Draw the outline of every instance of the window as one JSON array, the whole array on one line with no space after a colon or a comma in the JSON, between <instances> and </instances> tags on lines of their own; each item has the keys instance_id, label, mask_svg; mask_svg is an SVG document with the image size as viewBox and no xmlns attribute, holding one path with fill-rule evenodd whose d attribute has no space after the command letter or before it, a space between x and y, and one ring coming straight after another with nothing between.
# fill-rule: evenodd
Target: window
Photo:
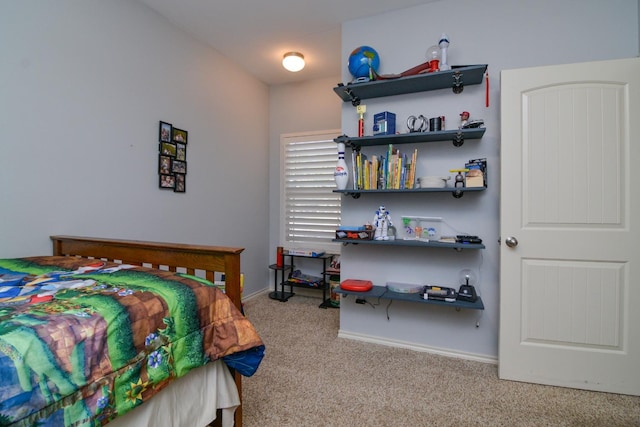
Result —
<instances>
[{"instance_id":1,"label":"window","mask_svg":"<svg viewBox=\"0 0 640 427\"><path fill-rule=\"evenodd\" d=\"M337 160L337 146L333 139L339 134L340 130L281 135L281 177L280 181L281 197L281 221L280 225L281 235L281 245L286 248L311 248L337 252L340 247L338 243L330 242L335 236L335 229L340 225L341 215L341 195L333 192L335 185L333 173Z\"/></svg>"}]
</instances>

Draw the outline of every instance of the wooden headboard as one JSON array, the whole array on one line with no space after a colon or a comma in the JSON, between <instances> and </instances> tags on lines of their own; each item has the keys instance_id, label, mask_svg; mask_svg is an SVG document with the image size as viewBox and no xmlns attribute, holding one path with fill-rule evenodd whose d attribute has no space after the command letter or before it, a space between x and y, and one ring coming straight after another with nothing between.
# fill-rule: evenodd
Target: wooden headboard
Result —
<instances>
[{"instance_id":1,"label":"wooden headboard","mask_svg":"<svg viewBox=\"0 0 640 427\"><path fill-rule=\"evenodd\" d=\"M68 236L51 236L54 255L90 257L136 265L147 264L153 268L168 267L169 271L175 271L179 268L184 268L188 274L194 275L197 270L204 271L206 279L213 282L215 272L225 273L225 290L227 295L240 310L241 306L240 283L240 255L245 248L167 243Z\"/></svg>"},{"instance_id":2,"label":"wooden headboard","mask_svg":"<svg viewBox=\"0 0 640 427\"><path fill-rule=\"evenodd\" d=\"M180 244L167 243L68 236L50 236L53 243L53 254L60 256L76 256L100 259L109 261L142 266L146 265L153 268L166 268L174 272L179 268L184 268L187 274L195 275L198 271L203 271L206 279L213 282L215 272L225 273L225 293L239 309L241 309L240 268L240 255L245 248ZM242 426L242 405L235 411L235 426ZM241 376L238 372L234 372L234 378L241 400L242 396Z\"/></svg>"}]
</instances>

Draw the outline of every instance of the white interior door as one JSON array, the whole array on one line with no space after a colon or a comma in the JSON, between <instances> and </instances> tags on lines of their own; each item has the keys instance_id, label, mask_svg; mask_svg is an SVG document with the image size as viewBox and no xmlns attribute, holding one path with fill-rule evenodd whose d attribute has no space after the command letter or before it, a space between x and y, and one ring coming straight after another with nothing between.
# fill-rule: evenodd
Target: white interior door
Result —
<instances>
[{"instance_id":1,"label":"white interior door","mask_svg":"<svg viewBox=\"0 0 640 427\"><path fill-rule=\"evenodd\" d=\"M640 395L640 206L640 180L637 175L640 165L640 58L502 71L501 76L501 239L499 378L610 392Z\"/></svg>"}]
</instances>

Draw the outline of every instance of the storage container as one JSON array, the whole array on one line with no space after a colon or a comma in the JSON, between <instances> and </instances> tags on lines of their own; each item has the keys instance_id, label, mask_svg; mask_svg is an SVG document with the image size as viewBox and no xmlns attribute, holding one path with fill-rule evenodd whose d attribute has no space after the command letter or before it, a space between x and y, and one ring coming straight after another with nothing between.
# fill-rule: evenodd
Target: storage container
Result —
<instances>
[{"instance_id":1,"label":"storage container","mask_svg":"<svg viewBox=\"0 0 640 427\"><path fill-rule=\"evenodd\" d=\"M419 223L422 227L422 234L421 238L427 239L431 241L437 241L440 239L442 232L442 217L423 217L419 219Z\"/></svg>"}]
</instances>

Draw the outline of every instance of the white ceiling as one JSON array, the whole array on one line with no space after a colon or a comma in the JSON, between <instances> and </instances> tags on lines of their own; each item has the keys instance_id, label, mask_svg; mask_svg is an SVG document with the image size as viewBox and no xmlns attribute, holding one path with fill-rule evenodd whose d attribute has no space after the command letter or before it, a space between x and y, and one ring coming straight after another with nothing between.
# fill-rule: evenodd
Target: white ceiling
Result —
<instances>
[{"instance_id":1,"label":"white ceiling","mask_svg":"<svg viewBox=\"0 0 640 427\"><path fill-rule=\"evenodd\" d=\"M172 23L195 38L206 43L241 66L267 84L280 84L341 75L343 65L341 61L341 26L343 22L436 1L432 0L178 0L138 0L168 19ZM289 51L299 51L305 56L306 66L301 72L293 73L284 70L281 65L282 56Z\"/></svg>"}]
</instances>

